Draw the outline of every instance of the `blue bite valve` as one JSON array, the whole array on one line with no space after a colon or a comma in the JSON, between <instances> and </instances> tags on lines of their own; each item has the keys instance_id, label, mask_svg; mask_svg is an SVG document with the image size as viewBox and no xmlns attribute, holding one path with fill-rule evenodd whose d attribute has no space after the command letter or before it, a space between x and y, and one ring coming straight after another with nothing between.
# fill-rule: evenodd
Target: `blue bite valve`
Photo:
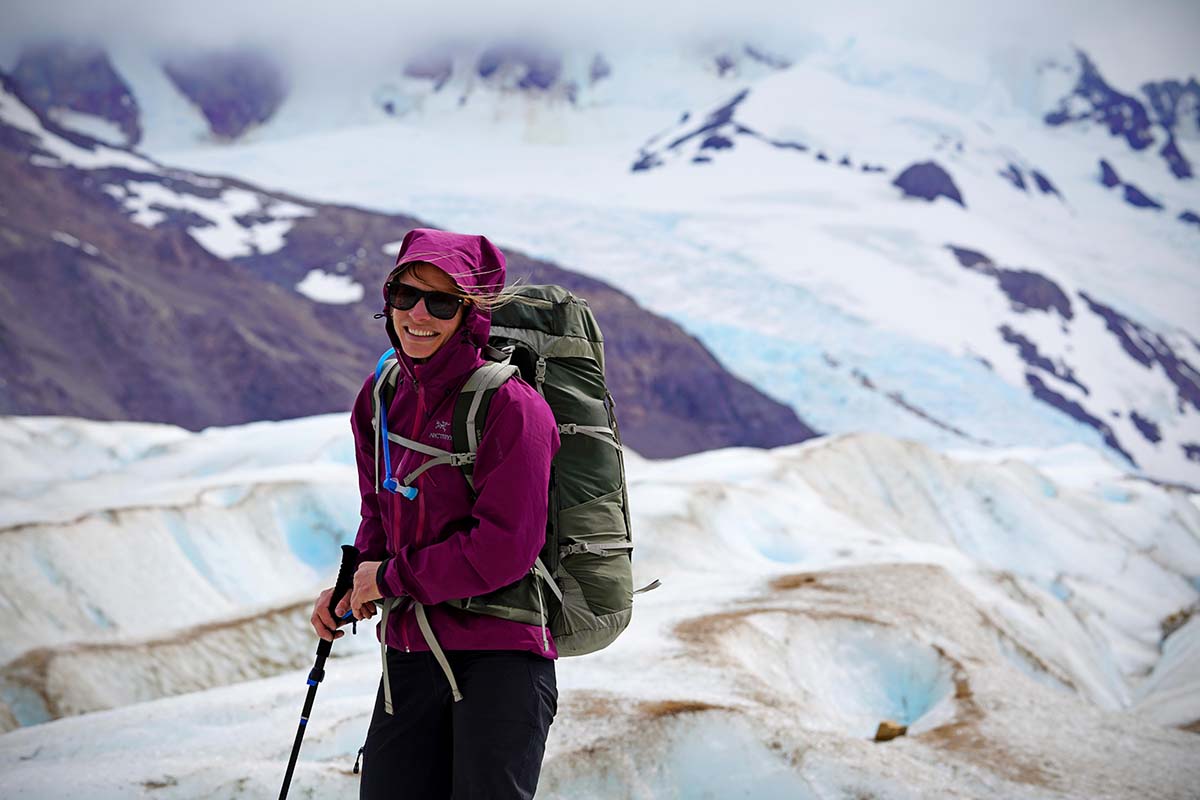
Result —
<instances>
[{"instance_id":1,"label":"blue bite valve","mask_svg":"<svg viewBox=\"0 0 1200 800\"><path fill-rule=\"evenodd\" d=\"M418 493L418 488L411 486L405 486L398 491L401 494L409 500L415 499Z\"/></svg>"},{"instance_id":2,"label":"blue bite valve","mask_svg":"<svg viewBox=\"0 0 1200 800\"><path fill-rule=\"evenodd\" d=\"M383 481L383 487L393 492L397 492L399 484L397 480L393 477L389 477Z\"/></svg>"}]
</instances>

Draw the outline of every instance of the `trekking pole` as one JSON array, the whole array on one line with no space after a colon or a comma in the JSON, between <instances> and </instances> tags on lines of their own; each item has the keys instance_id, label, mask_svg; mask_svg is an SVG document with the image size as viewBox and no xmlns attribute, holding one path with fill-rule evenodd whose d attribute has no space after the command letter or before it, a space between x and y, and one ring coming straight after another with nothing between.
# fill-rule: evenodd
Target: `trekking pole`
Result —
<instances>
[{"instance_id":1,"label":"trekking pole","mask_svg":"<svg viewBox=\"0 0 1200 800\"><path fill-rule=\"evenodd\" d=\"M304 734L319 683L323 680L325 662L331 651L332 640L320 639L316 653L316 660L307 680L308 690L301 714L300 721L279 797L279 800L286 800ZM341 563L334 589L331 595L328 607L331 615L337 620L336 607L341 598L352 588L354 574L357 567L358 551L354 546L342 545ZM340 622L349 621L353 615L352 609Z\"/></svg>"}]
</instances>

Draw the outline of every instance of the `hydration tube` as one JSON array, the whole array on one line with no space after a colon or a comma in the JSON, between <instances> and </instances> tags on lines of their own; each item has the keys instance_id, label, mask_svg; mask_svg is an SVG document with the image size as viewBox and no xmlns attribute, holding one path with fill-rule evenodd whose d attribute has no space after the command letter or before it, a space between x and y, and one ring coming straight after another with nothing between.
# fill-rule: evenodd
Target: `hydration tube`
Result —
<instances>
[{"instance_id":1,"label":"hydration tube","mask_svg":"<svg viewBox=\"0 0 1200 800\"><path fill-rule=\"evenodd\" d=\"M387 410L381 396L379 405L380 433L385 464L386 479L382 483L383 487L394 493L398 493L410 500L415 499L418 491L416 487L405 486L401 487L393 475L390 460L390 452L387 422ZM378 360L375 372L375 382L378 383L387 360L396 354L394 348L389 348Z\"/></svg>"}]
</instances>

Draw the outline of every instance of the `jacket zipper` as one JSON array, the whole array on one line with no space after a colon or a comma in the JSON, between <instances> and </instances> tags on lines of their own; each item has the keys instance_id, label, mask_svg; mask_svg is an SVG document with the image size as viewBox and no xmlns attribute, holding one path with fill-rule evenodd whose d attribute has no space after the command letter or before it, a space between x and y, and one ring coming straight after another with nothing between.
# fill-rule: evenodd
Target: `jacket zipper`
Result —
<instances>
[{"instance_id":1,"label":"jacket zipper","mask_svg":"<svg viewBox=\"0 0 1200 800\"><path fill-rule=\"evenodd\" d=\"M417 394L417 408L414 420L414 425L410 437L414 441L418 440L422 426L425 409L423 388L413 376L413 385ZM414 545L419 544L424 524L424 493L420 491L418 486L417 502L418 510L417 526L414 535ZM414 601L411 597L401 621L401 634L406 653L411 652L407 631L407 620L414 609ZM419 475L414 484L419 484L421 477Z\"/></svg>"}]
</instances>

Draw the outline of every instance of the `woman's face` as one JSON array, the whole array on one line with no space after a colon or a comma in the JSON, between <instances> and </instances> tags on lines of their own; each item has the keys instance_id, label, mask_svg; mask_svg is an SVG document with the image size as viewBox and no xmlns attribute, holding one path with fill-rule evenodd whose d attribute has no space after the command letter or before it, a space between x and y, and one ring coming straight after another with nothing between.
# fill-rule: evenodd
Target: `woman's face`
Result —
<instances>
[{"instance_id":1,"label":"woman's face","mask_svg":"<svg viewBox=\"0 0 1200 800\"><path fill-rule=\"evenodd\" d=\"M430 314L422 297L412 308L405 310L392 307L390 311L393 324L405 353L413 359L426 359L433 355L461 326L465 307L460 304L453 318L445 321ZM443 271L435 266L422 264L409 268L399 279L400 283L428 291L441 291L457 295L462 292L454 281Z\"/></svg>"}]
</instances>

